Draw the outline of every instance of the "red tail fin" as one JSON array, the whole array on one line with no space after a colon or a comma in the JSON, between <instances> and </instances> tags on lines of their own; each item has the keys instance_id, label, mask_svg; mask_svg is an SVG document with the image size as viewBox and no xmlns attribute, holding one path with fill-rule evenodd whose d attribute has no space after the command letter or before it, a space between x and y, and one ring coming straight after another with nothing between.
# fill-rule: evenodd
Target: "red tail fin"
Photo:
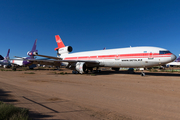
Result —
<instances>
[{"instance_id":1,"label":"red tail fin","mask_svg":"<svg viewBox=\"0 0 180 120\"><path fill-rule=\"evenodd\" d=\"M59 35L55 35L55 37L58 47L54 49L56 50L60 48L65 47L65 46L61 39Z\"/></svg>"}]
</instances>

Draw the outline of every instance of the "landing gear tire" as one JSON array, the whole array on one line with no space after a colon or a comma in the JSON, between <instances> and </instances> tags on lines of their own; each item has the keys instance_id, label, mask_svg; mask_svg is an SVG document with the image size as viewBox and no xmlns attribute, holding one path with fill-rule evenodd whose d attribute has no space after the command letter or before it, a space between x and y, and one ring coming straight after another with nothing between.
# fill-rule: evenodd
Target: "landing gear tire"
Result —
<instances>
[{"instance_id":1,"label":"landing gear tire","mask_svg":"<svg viewBox=\"0 0 180 120\"><path fill-rule=\"evenodd\" d=\"M86 70L85 73L88 74L89 70Z\"/></svg>"},{"instance_id":2,"label":"landing gear tire","mask_svg":"<svg viewBox=\"0 0 180 120\"><path fill-rule=\"evenodd\" d=\"M16 71L16 68L14 67L11 69L14 71Z\"/></svg>"},{"instance_id":3,"label":"landing gear tire","mask_svg":"<svg viewBox=\"0 0 180 120\"><path fill-rule=\"evenodd\" d=\"M73 74L78 74L78 71L73 70L72 73Z\"/></svg>"}]
</instances>

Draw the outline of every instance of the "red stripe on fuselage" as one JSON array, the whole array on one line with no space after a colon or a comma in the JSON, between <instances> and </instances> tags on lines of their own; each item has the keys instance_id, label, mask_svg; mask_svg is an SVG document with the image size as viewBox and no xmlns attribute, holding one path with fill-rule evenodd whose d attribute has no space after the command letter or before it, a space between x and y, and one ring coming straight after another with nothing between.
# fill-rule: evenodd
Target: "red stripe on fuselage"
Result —
<instances>
[{"instance_id":1,"label":"red stripe on fuselage","mask_svg":"<svg viewBox=\"0 0 180 120\"><path fill-rule=\"evenodd\" d=\"M110 55L104 55L90 56L86 56L70 57L65 57L64 60L93 60L108 59L116 59L116 58L120 59L124 59L129 58L127 59L132 58L149 58L154 57L152 58L163 57L170 57L172 53L163 54L155 53L154 53L150 55L150 53L138 53L136 54L126 54Z\"/></svg>"}]
</instances>

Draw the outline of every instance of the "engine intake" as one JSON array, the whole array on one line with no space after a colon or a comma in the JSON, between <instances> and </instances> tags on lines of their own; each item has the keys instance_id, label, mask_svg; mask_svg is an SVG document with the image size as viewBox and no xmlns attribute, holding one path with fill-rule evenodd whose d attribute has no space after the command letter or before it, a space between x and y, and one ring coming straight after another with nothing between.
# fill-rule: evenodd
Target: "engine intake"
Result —
<instances>
[{"instance_id":1,"label":"engine intake","mask_svg":"<svg viewBox=\"0 0 180 120\"><path fill-rule=\"evenodd\" d=\"M76 65L75 69L80 73L81 73L81 74L85 72L86 68L85 62L77 62Z\"/></svg>"}]
</instances>

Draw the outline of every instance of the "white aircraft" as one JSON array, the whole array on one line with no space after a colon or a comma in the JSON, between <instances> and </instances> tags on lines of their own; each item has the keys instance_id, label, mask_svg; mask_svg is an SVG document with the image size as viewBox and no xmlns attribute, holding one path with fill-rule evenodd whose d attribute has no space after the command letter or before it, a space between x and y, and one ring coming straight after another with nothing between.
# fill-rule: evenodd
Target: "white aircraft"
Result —
<instances>
[{"instance_id":1,"label":"white aircraft","mask_svg":"<svg viewBox=\"0 0 180 120\"><path fill-rule=\"evenodd\" d=\"M167 64L166 63L166 67L173 66L180 66L180 55L179 53L179 57L174 61Z\"/></svg>"},{"instance_id":2,"label":"white aircraft","mask_svg":"<svg viewBox=\"0 0 180 120\"><path fill-rule=\"evenodd\" d=\"M63 63L68 68L72 69L74 74L75 73L82 73L80 74L87 73L89 69L90 70L92 71L95 66L98 70L99 67L111 67L115 70L119 70L120 67L135 68L141 68L142 72L141 76L144 76L143 70L145 70L143 68L155 66L159 65L163 65L170 62L175 60L176 56L169 51L165 49L157 47L131 47L127 48L111 49L102 50L94 51L81 52L69 54L69 53L73 51L71 46L65 46L58 34L55 36L58 47L54 49L57 51L57 57L55 57L43 55L35 54L38 56L50 58L56 60L46 60L46 62L61 63ZM42 61L33 60L31 61L37 62L37 63Z\"/></svg>"}]
</instances>

